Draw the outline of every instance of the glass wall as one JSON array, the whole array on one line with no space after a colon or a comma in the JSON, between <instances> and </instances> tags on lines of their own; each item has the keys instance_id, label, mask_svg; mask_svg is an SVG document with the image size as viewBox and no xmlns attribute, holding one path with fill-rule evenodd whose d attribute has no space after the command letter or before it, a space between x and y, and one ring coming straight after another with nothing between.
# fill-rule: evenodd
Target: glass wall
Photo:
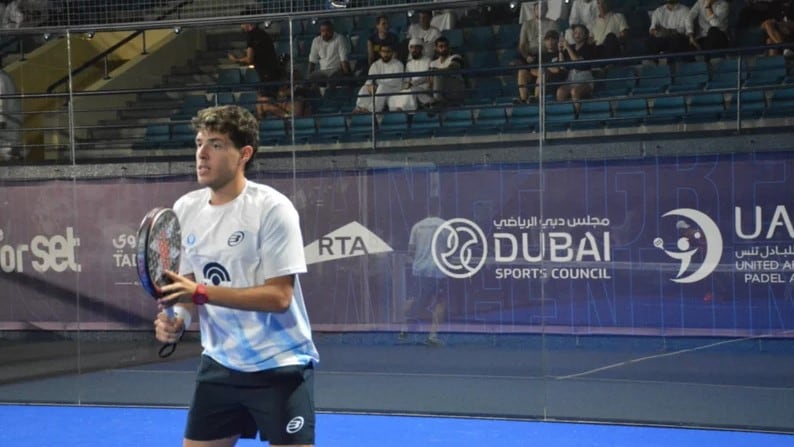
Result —
<instances>
[{"instance_id":1,"label":"glass wall","mask_svg":"<svg viewBox=\"0 0 794 447\"><path fill-rule=\"evenodd\" d=\"M135 265L136 230L145 212L196 188L191 117L202 107L235 103L255 112L259 92L277 92L271 105L292 105L262 116L261 146L249 178L287 193L300 214L308 271L301 279L321 361L317 368L317 406L324 411L407 413L793 431L794 369L790 356L793 320L794 236L788 195L793 158L783 78L765 83L744 82L753 68L775 63L759 52L694 53L682 59L629 55L617 61L522 64L516 48L523 8L507 9L502 22L482 22L499 5L476 4L434 14L453 52L464 60L458 70L369 76L367 42L379 13L369 8L253 15L213 26L188 20L137 30L69 28L43 36L24 35L36 45L23 56L6 55L5 69L18 89L3 98L21 102L23 129L0 166L0 291L0 402L187 406L200 347L196 322L171 357L160 359L151 328L157 305L139 286ZM307 76L312 43L327 18L349 47L350 74L327 82ZM253 22L270 34L288 76L284 80L262 84L253 67L237 62L248 45L240 21ZM392 101L406 85L430 77L445 101L411 107ZM411 61L406 31L422 14L406 7L387 11L388 26L399 38L395 57ZM575 100L558 96L558 89L592 82L592 94ZM397 90L361 90L369 78L382 85L401 77ZM527 98L523 101L517 79L527 80ZM715 84L730 73L738 85ZM574 78L575 72L590 71L593 79ZM546 73L537 90L533 74ZM688 78L682 70L707 69Z\"/></svg>"}]
</instances>

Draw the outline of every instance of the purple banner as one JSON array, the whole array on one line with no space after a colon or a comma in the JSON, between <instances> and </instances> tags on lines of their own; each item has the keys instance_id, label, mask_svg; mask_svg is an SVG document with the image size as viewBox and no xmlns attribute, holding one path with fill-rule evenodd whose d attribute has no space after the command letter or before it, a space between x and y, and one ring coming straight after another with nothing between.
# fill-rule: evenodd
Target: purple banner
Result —
<instances>
[{"instance_id":1,"label":"purple banner","mask_svg":"<svg viewBox=\"0 0 794 447\"><path fill-rule=\"evenodd\" d=\"M584 162L523 166L383 169L358 172L323 172L258 178L291 196L301 216L309 272L301 278L313 325L317 330L398 330L404 318L403 309L417 282L407 250L413 225L432 214L438 218L430 259L444 281L442 331L704 335L789 334L794 326L794 228L791 223L794 155L776 154L765 156L717 156L626 162ZM151 207L169 205L183 193L196 187L192 179L6 183L0 191L3 212L0 224L0 329L148 329L157 307L138 286L134 265L134 235L141 218Z\"/></svg>"}]
</instances>

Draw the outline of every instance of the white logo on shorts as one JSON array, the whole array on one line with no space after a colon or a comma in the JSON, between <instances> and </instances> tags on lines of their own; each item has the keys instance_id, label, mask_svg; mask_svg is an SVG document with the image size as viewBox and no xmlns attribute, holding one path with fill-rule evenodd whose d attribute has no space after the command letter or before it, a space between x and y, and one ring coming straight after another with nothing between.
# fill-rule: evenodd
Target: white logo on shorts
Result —
<instances>
[{"instance_id":1,"label":"white logo on shorts","mask_svg":"<svg viewBox=\"0 0 794 447\"><path fill-rule=\"evenodd\" d=\"M296 433L302 429L304 424L304 418L300 416L296 416L291 420L288 423L286 427L286 432L290 434Z\"/></svg>"}]
</instances>

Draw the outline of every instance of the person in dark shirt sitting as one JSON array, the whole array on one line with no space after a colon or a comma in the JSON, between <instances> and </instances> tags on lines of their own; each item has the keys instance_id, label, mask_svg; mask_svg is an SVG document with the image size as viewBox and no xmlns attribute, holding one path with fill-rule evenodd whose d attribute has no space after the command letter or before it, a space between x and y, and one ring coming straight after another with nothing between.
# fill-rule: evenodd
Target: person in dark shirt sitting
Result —
<instances>
[{"instance_id":1,"label":"person in dark shirt sitting","mask_svg":"<svg viewBox=\"0 0 794 447\"><path fill-rule=\"evenodd\" d=\"M283 76L282 66L277 56L272 38L255 23L241 24L241 28L246 34L246 53L242 56L238 56L232 53L228 53L229 60L236 63L253 66L258 75L259 82L271 84L260 85L258 91L257 115L261 118L264 114L263 105L272 102L277 95L279 87L276 82L282 80Z\"/></svg>"}]
</instances>

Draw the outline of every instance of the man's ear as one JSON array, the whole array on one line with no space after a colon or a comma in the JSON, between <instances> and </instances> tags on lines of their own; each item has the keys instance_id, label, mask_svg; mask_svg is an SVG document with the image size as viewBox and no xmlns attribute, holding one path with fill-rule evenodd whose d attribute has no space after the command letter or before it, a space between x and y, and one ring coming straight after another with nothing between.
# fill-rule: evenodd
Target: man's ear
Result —
<instances>
[{"instance_id":1,"label":"man's ear","mask_svg":"<svg viewBox=\"0 0 794 447\"><path fill-rule=\"evenodd\" d=\"M253 147L249 145L247 145L240 149L241 157L240 161L243 165L244 164L249 160L250 160L253 155Z\"/></svg>"}]
</instances>

